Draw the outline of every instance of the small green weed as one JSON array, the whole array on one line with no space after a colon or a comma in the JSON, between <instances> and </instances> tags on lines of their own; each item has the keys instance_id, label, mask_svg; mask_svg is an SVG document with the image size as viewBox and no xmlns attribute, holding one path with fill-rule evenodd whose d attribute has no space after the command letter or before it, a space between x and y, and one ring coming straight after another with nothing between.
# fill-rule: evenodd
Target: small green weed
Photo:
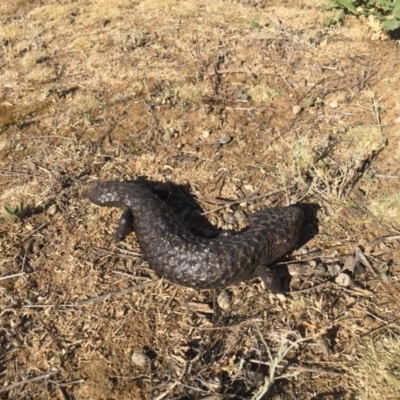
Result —
<instances>
[{"instance_id":1,"label":"small green weed","mask_svg":"<svg viewBox=\"0 0 400 400\"><path fill-rule=\"evenodd\" d=\"M25 210L24 209L24 205L22 201L19 206L15 207L10 206L8 205L4 206L5 212L7 217L11 219L21 218Z\"/></svg>"},{"instance_id":2,"label":"small green weed","mask_svg":"<svg viewBox=\"0 0 400 400\"><path fill-rule=\"evenodd\" d=\"M260 28L260 15L258 14L256 14L252 20L251 23L251 28L254 29Z\"/></svg>"},{"instance_id":3,"label":"small green weed","mask_svg":"<svg viewBox=\"0 0 400 400\"><path fill-rule=\"evenodd\" d=\"M332 17L325 19L324 26L331 26L343 20L347 14L351 13L357 16L363 15L366 16L372 15L376 18L381 21L381 25L384 30L391 32L400 28L400 0L331 0L326 6L326 10L341 9L342 11Z\"/></svg>"},{"instance_id":4,"label":"small green weed","mask_svg":"<svg viewBox=\"0 0 400 400\"><path fill-rule=\"evenodd\" d=\"M54 85L52 86L43 90L45 98L49 97L50 96L55 93L57 93L59 89L58 86L59 85Z\"/></svg>"}]
</instances>

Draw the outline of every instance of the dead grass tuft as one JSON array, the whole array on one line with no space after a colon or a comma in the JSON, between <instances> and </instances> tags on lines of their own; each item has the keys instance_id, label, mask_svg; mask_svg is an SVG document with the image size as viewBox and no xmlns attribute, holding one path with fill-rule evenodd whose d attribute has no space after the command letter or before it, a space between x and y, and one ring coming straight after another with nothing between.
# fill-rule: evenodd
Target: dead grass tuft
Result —
<instances>
[{"instance_id":1,"label":"dead grass tuft","mask_svg":"<svg viewBox=\"0 0 400 400\"><path fill-rule=\"evenodd\" d=\"M280 95L279 91L268 85L264 83L259 83L261 84L255 85L253 86L248 89L247 92L250 97L254 102L263 104L269 102L273 101L275 98L280 96Z\"/></svg>"},{"instance_id":2,"label":"dead grass tuft","mask_svg":"<svg viewBox=\"0 0 400 400\"><path fill-rule=\"evenodd\" d=\"M207 90L203 85L185 84L181 86L178 86L176 89L177 94L182 102L186 103L190 105L197 104L199 103L202 97L206 92Z\"/></svg>"},{"instance_id":3,"label":"dead grass tuft","mask_svg":"<svg viewBox=\"0 0 400 400\"><path fill-rule=\"evenodd\" d=\"M379 198L371 199L368 204L368 210L381 221L387 225L395 227L400 226L400 199L399 194L395 194L392 196L388 196L383 198Z\"/></svg>"},{"instance_id":4,"label":"dead grass tuft","mask_svg":"<svg viewBox=\"0 0 400 400\"><path fill-rule=\"evenodd\" d=\"M385 393L385 398L390 399L397 399L400 395L400 362L398 356L400 352L399 337L395 335L383 335L377 337L362 344L357 347L357 363L354 368L354 372L357 378L359 384L363 389L363 398L368 399L375 399L377 393L381 391L383 386L386 388Z\"/></svg>"},{"instance_id":5,"label":"dead grass tuft","mask_svg":"<svg viewBox=\"0 0 400 400\"><path fill-rule=\"evenodd\" d=\"M372 154L378 151L384 147L387 139L383 136L381 128L378 126L365 125L361 125L352 128L343 133L343 138L348 144L350 150L351 148L351 154L354 160L358 161L358 164L362 162Z\"/></svg>"}]
</instances>

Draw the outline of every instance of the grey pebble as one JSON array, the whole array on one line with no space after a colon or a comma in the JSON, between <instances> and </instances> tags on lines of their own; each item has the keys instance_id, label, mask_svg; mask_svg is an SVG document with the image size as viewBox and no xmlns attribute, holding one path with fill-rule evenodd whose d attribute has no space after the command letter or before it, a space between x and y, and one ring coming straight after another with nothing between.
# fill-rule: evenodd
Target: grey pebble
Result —
<instances>
[{"instance_id":1,"label":"grey pebble","mask_svg":"<svg viewBox=\"0 0 400 400\"><path fill-rule=\"evenodd\" d=\"M235 215L230 212L226 212L223 214L223 218L226 223L232 224L236 223Z\"/></svg>"},{"instance_id":2,"label":"grey pebble","mask_svg":"<svg viewBox=\"0 0 400 400\"><path fill-rule=\"evenodd\" d=\"M337 276L340 274L342 268L341 267L338 263L332 263L327 265L328 272L332 277Z\"/></svg>"},{"instance_id":3,"label":"grey pebble","mask_svg":"<svg viewBox=\"0 0 400 400\"><path fill-rule=\"evenodd\" d=\"M239 210L234 212L234 216L237 222L242 223L248 222L246 216L243 211Z\"/></svg>"},{"instance_id":4,"label":"grey pebble","mask_svg":"<svg viewBox=\"0 0 400 400\"><path fill-rule=\"evenodd\" d=\"M220 137L219 142L221 144L226 144L228 143L232 140L232 136L227 133L224 134Z\"/></svg>"}]
</instances>

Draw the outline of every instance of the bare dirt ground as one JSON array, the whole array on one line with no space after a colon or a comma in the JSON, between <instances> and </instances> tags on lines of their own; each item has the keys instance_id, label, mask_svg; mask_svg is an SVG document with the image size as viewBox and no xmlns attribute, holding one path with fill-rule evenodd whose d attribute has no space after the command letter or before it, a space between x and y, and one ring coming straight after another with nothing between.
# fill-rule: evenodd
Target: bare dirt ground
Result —
<instances>
[{"instance_id":1,"label":"bare dirt ground","mask_svg":"<svg viewBox=\"0 0 400 400\"><path fill-rule=\"evenodd\" d=\"M400 253L400 147L399 143L400 91L399 43L388 40L375 22L348 17L342 25L327 29L321 23L330 14L323 10L324 1L156 1L25 0L0 2L0 265L0 397L6 399L354 399L400 399ZM242 283L222 291L191 291L160 279L143 261L133 233L124 242L115 243L109 238L116 226L120 210L98 208L85 198L84 190L97 179L132 179L140 175L159 181L186 185L214 226L237 229L241 210L247 216L259 208L301 202L311 206L305 225L310 237L284 262L312 271L285 282L289 293L276 295L265 292L258 280Z\"/></svg>"}]
</instances>

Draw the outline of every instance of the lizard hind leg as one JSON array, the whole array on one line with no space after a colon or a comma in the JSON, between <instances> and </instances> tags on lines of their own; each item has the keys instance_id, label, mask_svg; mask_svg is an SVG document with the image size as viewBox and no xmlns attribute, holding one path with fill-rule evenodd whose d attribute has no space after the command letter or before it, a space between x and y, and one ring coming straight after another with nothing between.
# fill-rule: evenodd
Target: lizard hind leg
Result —
<instances>
[{"instance_id":1,"label":"lizard hind leg","mask_svg":"<svg viewBox=\"0 0 400 400\"><path fill-rule=\"evenodd\" d=\"M259 265L254 272L254 277L258 277L261 279L268 290L274 293L278 293L281 292L281 286L280 279L277 273L269 268L268 266L264 265Z\"/></svg>"}]
</instances>

